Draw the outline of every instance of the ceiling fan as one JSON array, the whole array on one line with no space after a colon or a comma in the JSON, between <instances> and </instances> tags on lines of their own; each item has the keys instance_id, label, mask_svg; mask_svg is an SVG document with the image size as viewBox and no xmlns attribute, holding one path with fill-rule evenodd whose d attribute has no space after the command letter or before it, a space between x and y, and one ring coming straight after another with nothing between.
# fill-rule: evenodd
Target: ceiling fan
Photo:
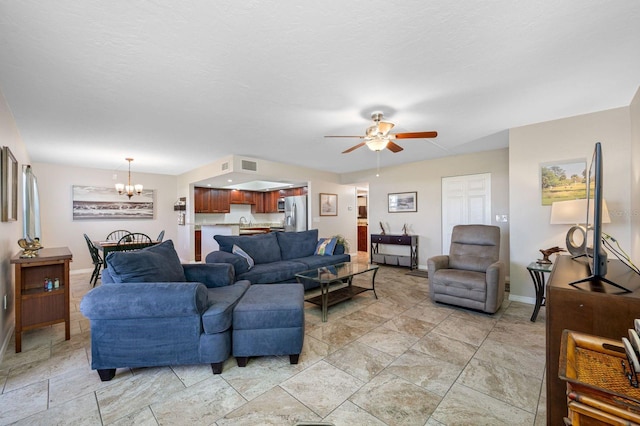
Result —
<instances>
[{"instance_id":1,"label":"ceiling fan","mask_svg":"<svg viewBox=\"0 0 640 426\"><path fill-rule=\"evenodd\" d=\"M372 112L371 117L375 124L367 128L365 136L324 136L327 138L359 138L364 140L360 143L342 152L344 154L354 151L356 149L366 145L370 150L378 152L386 148L395 153L402 151L404 149L393 141L397 139L422 138L433 138L437 137L437 131L417 132L390 134L390 130L395 126L393 123L382 121L383 117L383 112Z\"/></svg>"}]
</instances>

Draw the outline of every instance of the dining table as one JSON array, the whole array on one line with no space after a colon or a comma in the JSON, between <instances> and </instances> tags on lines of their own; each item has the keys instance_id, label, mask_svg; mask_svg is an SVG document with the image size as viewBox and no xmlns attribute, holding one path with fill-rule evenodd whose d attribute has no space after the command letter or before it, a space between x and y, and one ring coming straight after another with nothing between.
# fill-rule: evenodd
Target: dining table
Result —
<instances>
[{"instance_id":1,"label":"dining table","mask_svg":"<svg viewBox=\"0 0 640 426\"><path fill-rule=\"evenodd\" d=\"M121 251L127 251L136 250L155 245L161 242L160 241L154 240L147 242L127 242L118 244L118 241L109 240L111 241L94 241L94 245L102 252L103 258L105 261L105 267L109 267L106 261L107 256L110 252Z\"/></svg>"}]
</instances>

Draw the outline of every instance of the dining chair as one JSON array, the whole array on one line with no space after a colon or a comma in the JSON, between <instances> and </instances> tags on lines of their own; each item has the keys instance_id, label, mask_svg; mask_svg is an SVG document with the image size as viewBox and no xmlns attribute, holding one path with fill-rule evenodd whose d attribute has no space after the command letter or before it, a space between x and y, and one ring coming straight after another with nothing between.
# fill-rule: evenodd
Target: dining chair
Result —
<instances>
[{"instance_id":1,"label":"dining chair","mask_svg":"<svg viewBox=\"0 0 640 426\"><path fill-rule=\"evenodd\" d=\"M129 251L138 250L147 246L147 245L151 245L152 241L150 237L143 233L130 233L124 236L117 242L118 251Z\"/></svg>"},{"instance_id":2,"label":"dining chair","mask_svg":"<svg viewBox=\"0 0 640 426\"><path fill-rule=\"evenodd\" d=\"M107 241L119 241L122 237L131 233L130 231L126 230L115 230L108 234L106 238Z\"/></svg>"},{"instance_id":3,"label":"dining chair","mask_svg":"<svg viewBox=\"0 0 640 426\"><path fill-rule=\"evenodd\" d=\"M162 242L164 237L165 231L166 230L162 230L159 234L157 238L158 243L159 242Z\"/></svg>"},{"instance_id":4,"label":"dining chair","mask_svg":"<svg viewBox=\"0 0 640 426\"><path fill-rule=\"evenodd\" d=\"M98 249L90 238L85 233L84 237L87 243L94 267L90 280L90 282L94 288L100 275L100 269L104 266L104 262L99 253Z\"/></svg>"}]
</instances>

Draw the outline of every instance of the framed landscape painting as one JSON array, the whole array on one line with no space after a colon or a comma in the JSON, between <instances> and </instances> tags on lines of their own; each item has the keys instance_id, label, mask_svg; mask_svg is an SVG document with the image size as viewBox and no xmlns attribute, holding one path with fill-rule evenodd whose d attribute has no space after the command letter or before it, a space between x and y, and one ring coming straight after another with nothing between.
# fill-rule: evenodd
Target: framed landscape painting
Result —
<instances>
[{"instance_id":1,"label":"framed landscape painting","mask_svg":"<svg viewBox=\"0 0 640 426\"><path fill-rule=\"evenodd\" d=\"M130 199L125 195L119 195L115 188L92 186L81 186L73 185L73 220L87 220L154 219L154 190L143 190L142 195L135 195Z\"/></svg>"},{"instance_id":2,"label":"framed landscape painting","mask_svg":"<svg viewBox=\"0 0 640 426\"><path fill-rule=\"evenodd\" d=\"M540 179L542 205L550 205L556 201L562 201L580 199L586 198L586 169L587 163L585 159L569 160L558 162L541 164Z\"/></svg>"},{"instance_id":3,"label":"framed landscape painting","mask_svg":"<svg viewBox=\"0 0 640 426\"><path fill-rule=\"evenodd\" d=\"M417 212L417 192L406 192L402 193L388 193L388 212L392 213L403 212Z\"/></svg>"},{"instance_id":4,"label":"framed landscape painting","mask_svg":"<svg viewBox=\"0 0 640 426\"><path fill-rule=\"evenodd\" d=\"M16 159L10 149L6 146L1 148L0 157L0 190L1 212L1 220L4 222L17 220L18 212L17 206L18 204L18 164Z\"/></svg>"}]
</instances>

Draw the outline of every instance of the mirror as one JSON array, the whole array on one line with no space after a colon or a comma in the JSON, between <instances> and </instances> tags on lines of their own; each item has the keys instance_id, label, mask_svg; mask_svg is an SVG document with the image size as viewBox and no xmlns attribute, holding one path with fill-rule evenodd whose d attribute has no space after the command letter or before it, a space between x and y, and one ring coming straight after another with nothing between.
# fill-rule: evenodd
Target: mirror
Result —
<instances>
[{"instance_id":1,"label":"mirror","mask_svg":"<svg viewBox=\"0 0 640 426\"><path fill-rule=\"evenodd\" d=\"M33 173L32 169L30 165L24 165L22 171L23 177L22 181L23 197L23 237L28 240L31 239L40 239L41 235L40 222L40 212L38 186L36 177Z\"/></svg>"}]
</instances>

